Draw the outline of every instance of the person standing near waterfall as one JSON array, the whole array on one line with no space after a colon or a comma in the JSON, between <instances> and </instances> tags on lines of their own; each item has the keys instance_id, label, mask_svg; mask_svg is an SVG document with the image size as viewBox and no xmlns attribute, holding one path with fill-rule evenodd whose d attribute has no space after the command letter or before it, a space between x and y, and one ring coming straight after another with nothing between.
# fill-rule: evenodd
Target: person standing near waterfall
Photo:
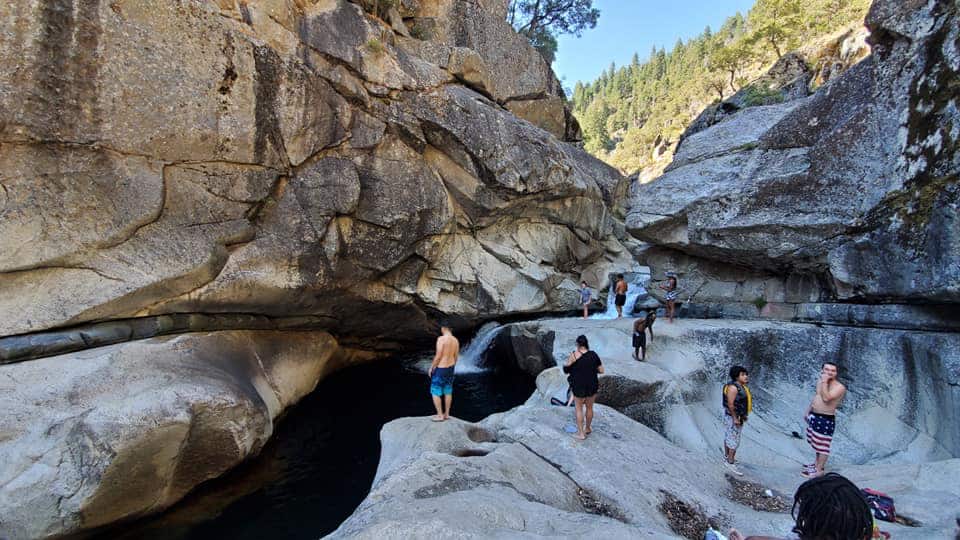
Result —
<instances>
[{"instance_id":1,"label":"person standing near waterfall","mask_svg":"<svg viewBox=\"0 0 960 540\"><path fill-rule=\"evenodd\" d=\"M452 403L453 382L455 365L458 359L460 348L459 342L452 333L449 323L441 322L441 336L437 339L435 356L429 370L431 381L430 391L437 414L430 419L436 422L444 421L450 418L450 411Z\"/></svg>"},{"instance_id":2,"label":"person standing near waterfall","mask_svg":"<svg viewBox=\"0 0 960 540\"><path fill-rule=\"evenodd\" d=\"M617 318L621 318L623 307L626 302L626 294L628 289L628 285L625 281L623 274L617 274L617 281L615 285L615 305L617 313Z\"/></svg>"},{"instance_id":3,"label":"person standing near waterfall","mask_svg":"<svg viewBox=\"0 0 960 540\"><path fill-rule=\"evenodd\" d=\"M667 307L668 322L673 324L675 309L675 305L678 294L678 282L674 272L667 272L667 284L660 284L660 288L666 292L665 296Z\"/></svg>"},{"instance_id":4,"label":"person standing near waterfall","mask_svg":"<svg viewBox=\"0 0 960 540\"><path fill-rule=\"evenodd\" d=\"M583 308L583 318L585 321L588 317L588 313L589 305L592 299L592 294L590 289L585 281L581 281L580 298L580 303Z\"/></svg>"},{"instance_id":5,"label":"person standing near waterfall","mask_svg":"<svg viewBox=\"0 0 960 540\"><path fill-rule=\"evenodd\" d=\"M836 426L836 410L845 395L846 389L844 385L837 380L838 366L832 362L824 362L822 366L819 380L817 384L814 397L804 416L807 425L806 434L807 441L815 452L815 463L804 465L801 474L808 479L823 476L826 463L829 457L833 436Z\"/></svg>"}]
</instances>

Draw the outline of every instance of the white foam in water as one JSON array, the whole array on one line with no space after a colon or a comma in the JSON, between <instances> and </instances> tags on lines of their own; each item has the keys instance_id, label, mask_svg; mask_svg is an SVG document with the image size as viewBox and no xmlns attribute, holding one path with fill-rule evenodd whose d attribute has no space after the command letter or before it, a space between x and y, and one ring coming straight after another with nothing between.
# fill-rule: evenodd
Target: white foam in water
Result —
<instances>
[{"instance_id":1,"label":"white foam in water","mask_svg":"<svg viewBox=\"0 0 960 540\"><path fill-rule=\"evenodd\" d=\"M639 297L647 294L646 290L643 285L642 275L635 278L635 281L628 281L627 299L624 308L623 316L627 318L631 316L628 310L632 309ZM589 317L591 319L604 320L617 318L615 302L615 286L611 284L608 295L606 311L594 314Z\"/></svg>"},{"instance_id":2,"label":"white foam in water","mask_svg":"<svg viewBox=\"0 0 960 540\"><path fill-rule=\"evenodd\" d=\"M489 370L480 365L483 354L487 349L502 327L498 322L489 322L480 327L473 339L461 348L460 355L454 372L458 374L481 373ZM418 360L410 366L417 371L424 373L428 372L433 360L432 354Z\"/></svg>"},{"instance_id":3,"label":"white foam in water","mask_svg":"<svg viewBox=\"0 0 960 540\"><path fill-rule=\"evenodd\" d=\"M455 369L455 373L476 373L486 371L480 364L483 355L493 340L502 328L500 324L496 322L488 322L481 327L471 341L464 347L461 350L460 356Z\"/></svg>"}]
</instances>

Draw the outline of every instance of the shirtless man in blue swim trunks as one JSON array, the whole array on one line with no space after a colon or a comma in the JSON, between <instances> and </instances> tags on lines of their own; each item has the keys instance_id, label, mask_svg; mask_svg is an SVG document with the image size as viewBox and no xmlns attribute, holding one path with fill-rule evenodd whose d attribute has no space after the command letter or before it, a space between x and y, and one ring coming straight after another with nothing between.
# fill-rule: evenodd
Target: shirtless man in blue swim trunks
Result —
<instances>
[{"instance_id":1,"label":"shirtless man in blue swim trunks","mask_svg":"<svg viewBox=\"0 0 960 540\"><path fill-rule=\"evenodd\" d=\"M448 323L441 323L441 334L436 343L436 353L429 371L431 382L430 390L437 414L430 419L439 422L450 418L450 412L452 401L454 370L459 353L459 341L453 336Z\"/></svg>"}]
</instances>

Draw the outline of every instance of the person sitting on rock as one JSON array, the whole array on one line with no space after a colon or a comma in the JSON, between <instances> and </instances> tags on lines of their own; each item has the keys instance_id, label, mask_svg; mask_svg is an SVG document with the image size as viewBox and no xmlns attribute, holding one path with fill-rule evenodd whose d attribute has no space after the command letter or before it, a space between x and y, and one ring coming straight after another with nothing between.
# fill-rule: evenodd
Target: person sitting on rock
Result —
<instances>
[{"instance_id":1,"label":"person sitting on rock","mask_svg":"<svg viewBox=\"0 0 960 540\"><path fill-rule=\"evenodd\" d=\"M615 305L617 313L617 319L622 317L623 306L626 304L626 295L628 288L628 286L624 278L623 274L617 274L617 281L615 285Z\"/></svg>"},{"instance_id":2,"label":"person sitting on rock","mask_svg":"<svg viewBox=\"0 0 960 540\"><path fill-rule=\"evenodd\" d=\"M675 310L675 303L678 296L678 282L676 277L671 271L667 276L666 284L661 284L660 288L666 291L665 297L667 305L667 312L668 320L671 324L674 318Z\"/></svg>"},{"instance_id":3,"label":"person sitting on rock","mask_svg":"<svg viewBox=\"0 0 960 540\"><path fill-rule=\"evenodd\" d=\"M646 318L637 318L634 323L633 327L632 344L634 348L633 358L639 361L645 361L646 339L646 330L648 319Z\"/></svg>"},{"instance_id":4,"label":"person sitting on rock","mask_svg":"<svg viewBox=\"0 0 960 540\"><path fill-rule=\"evenodd\" d=\"M729 369L730 382L723 386L723 403L725 430L724 441L725 456L728 468L737 475L743 475L736 467L735 455L740 442L743 426L752 410L752 397L748 387L749 377L747 370L741 366L735 365Z\"/></svg>"},{"instance_id":5,"label":"person sitting on rock","mask_svg":"<svg viewBox=\"0 0 960 540\"><path fill-rule=\"evenodd\" d=\"M825 466L829 456L833 437L836 427L836 410L845 395L846 389L844 385L837 380L838 366L832 362L825 362L822 366L820 376L813 399L804 416L807 426L806 435L807 441L815 452L815 459L814 463L804 465L801 473L804 477L811 478L823 475Z\"/></svg>"},{"instance_id":6,"label":"person sitting on rock","mask_svg":"<svg viewBox=\"0 0 960 540\"><path fill-rule=\"evenodd\" d=\"M876 537L872 512L858 487L846 478L836 473L829 473L823 476L806 481L795 492L792 513L795 524L792 530L800 540L866 540ZM738 530L731 529L728 536L729 540L782 540L774 537L764 536L744 537Z\"/></svg>"},{"instance_id":7,"label":"person sitting on rock","mask_svg":"<svg viewBox=\"0 0 960 540\"><path fill-rule=\"evenodd\" d=\"M583 319L588 319L588 309L592 298L592 294L590 289L585 281L581 281L580 298L580 303L583 308Z\"/></svg>"},{"instance_id":8,"label":"person sitting on rock","mask_svg":"<svg viewBox=\"0 0 960 540\"><path fill-rule=\"evenodd\" d=\"M437 339L435 356L428 373L431 378L431 385L430 390L437 414L430 419L434 421L443 421L449 419L452 402L452 396L454 372L459 353L459 341L453 336L449 323L441 322L441 336Z\"/></svg>"},{"instance_id":9,"label":"person sitting on rock","mask_svg":"<svg viewBox=\"0 0 960 540\"><path fill-rule=\"evenodd\" d=\"M570 353L563 368L564 372L570 374L569 379L574 397L577 433L573 436L579 440L584 440L592 431L593 407L599 386L598 375L605 373L599 355L589 349L588 339L583 334L576 338L577 348Z\"/></svg>"}]
</instances>

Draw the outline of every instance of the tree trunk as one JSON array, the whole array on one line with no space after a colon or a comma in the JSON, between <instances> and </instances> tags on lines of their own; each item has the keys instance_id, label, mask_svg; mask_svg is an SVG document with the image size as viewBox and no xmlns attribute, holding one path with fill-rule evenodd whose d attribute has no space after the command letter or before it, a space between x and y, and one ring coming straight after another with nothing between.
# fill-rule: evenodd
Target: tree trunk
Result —
<instances>
[{"instance_id":1,"label":"tree trunk","mask_svg":"<svg viewBox=\"0 0 960 540\"><path fill-rule=\"evenodd\" d=\"M539 25L540 20L539 6L540 8L540 0L536 0L531 16L528 35L532 36L536 35L536 31Z\"/></svg>"},{"instance_id":2,"label":"tree trunk","mask_svg":"<svg viewBox=\"0 0 960 540\"><path fill-rule=\"evenodd\" d=\"M780 48L777 42L772 38L768 39L768 40L774 49L778 60L782 57L782 53Z\"/></svg>"}]
</instances>

